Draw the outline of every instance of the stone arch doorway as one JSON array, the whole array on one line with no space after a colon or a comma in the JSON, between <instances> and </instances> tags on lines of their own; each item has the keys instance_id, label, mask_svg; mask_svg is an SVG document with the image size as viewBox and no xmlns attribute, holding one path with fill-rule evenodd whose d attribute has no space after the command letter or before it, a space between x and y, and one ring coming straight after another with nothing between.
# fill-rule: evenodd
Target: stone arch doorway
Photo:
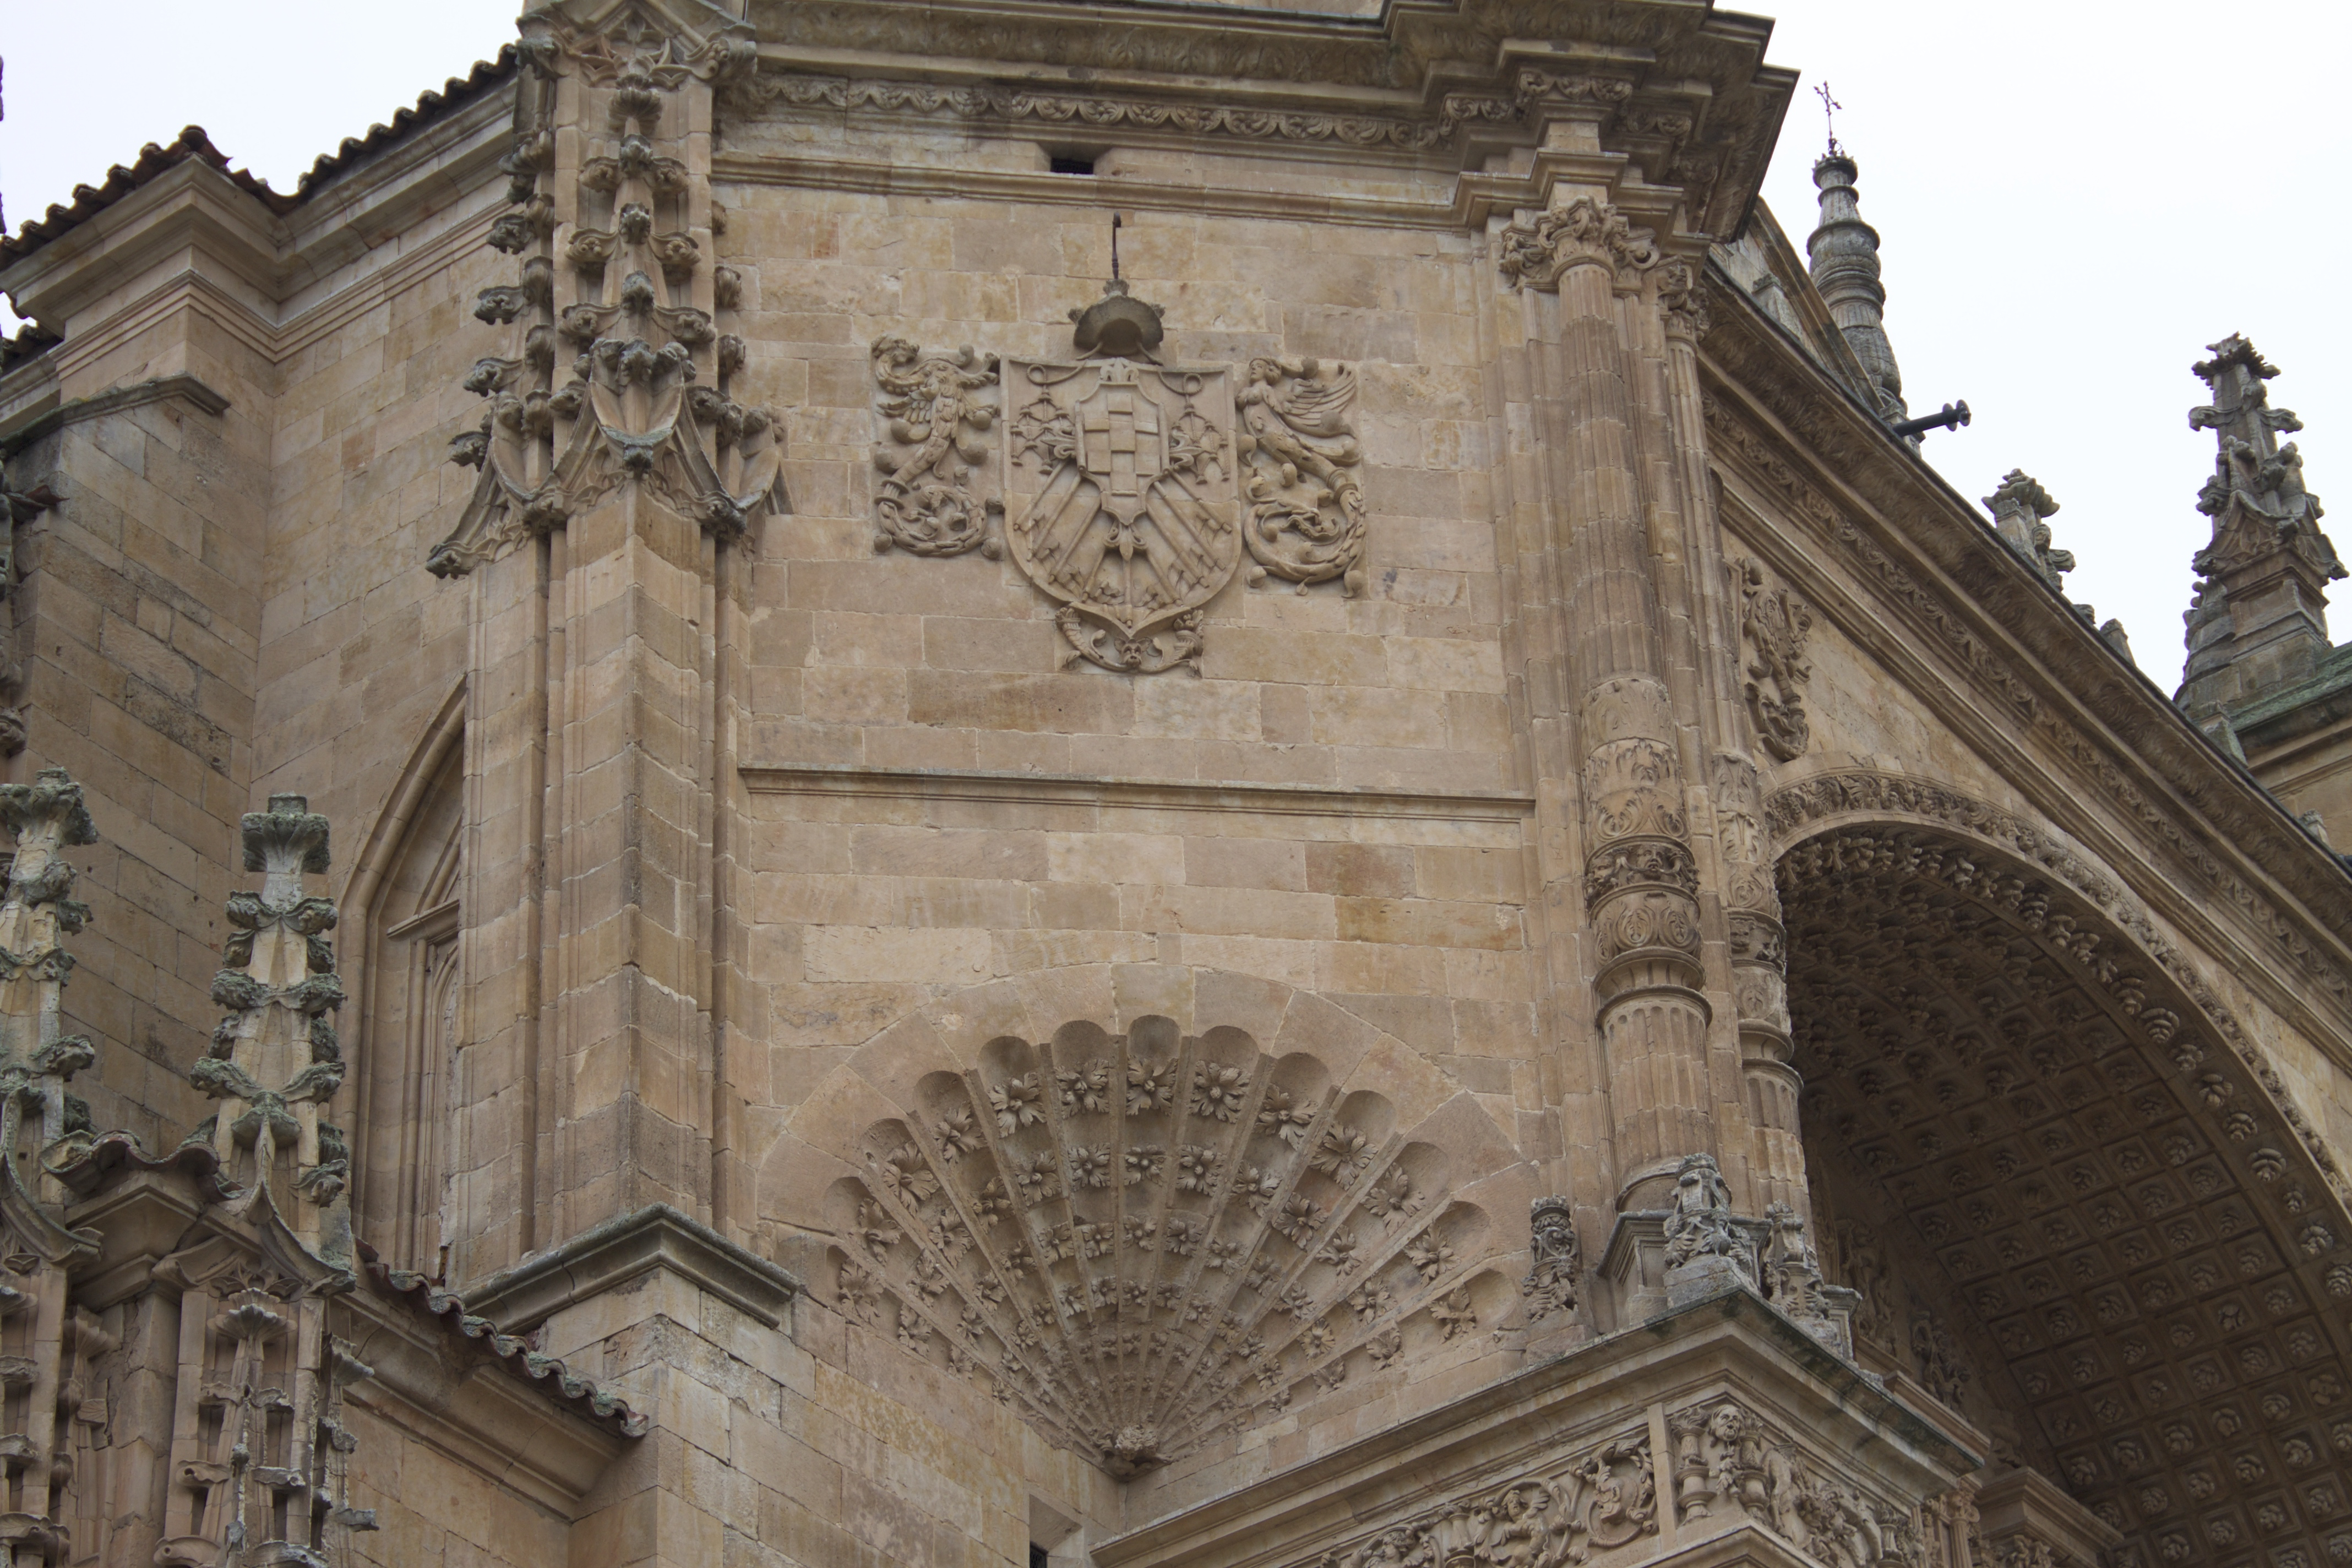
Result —
<instances>
[{"instance_id":1,"label":"stone arch doorway","mask_svg":"<svg viewBox=\"0 0 2352 1568\"><path fill-rule=\"evenodd\" d=\"M1989 1436L1993 1479L2038 1471L2110 1531L2116 1563L2210 1563L2229 1568L2352 1562L2352 1376L2343 1321L2352 1272L2340 1183L2306 1152L2303 1121L2253 1046L2127 894L2048 834L1933 789L1916 792L1942 821L1899 820L1775 802L1784 839L1777 874L1789 938L1789 999L1816 1237L1831 1278L1861 1291L1856 1354L1873 1370L1904 1374ZM2082 1518L2075 1546L2095 1547L2105 1532Z\"/></svg>"}]
</instances>

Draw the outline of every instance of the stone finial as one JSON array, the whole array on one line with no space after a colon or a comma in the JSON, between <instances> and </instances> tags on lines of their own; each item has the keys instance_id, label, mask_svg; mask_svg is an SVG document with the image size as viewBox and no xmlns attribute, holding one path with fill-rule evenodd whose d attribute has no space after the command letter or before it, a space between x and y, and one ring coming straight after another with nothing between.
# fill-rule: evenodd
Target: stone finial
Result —
<instances>
[{"instance_id":1,"label":"stone finial","mask_svg":"<svg viewBox=\"0 0 2352 1568\"><path fill-rule=\"evenodd\" d=\"M332 900L303 893L302 876L323 874L329 868L329 824L299 795L277 795L266 811L243 817L245 868L264 873L262 889L232 893L226 909L231 930L211 994L226 1011L205 1058L190 1070L190 1080L222 1109L195 1136L215 1148L226 1177L242 1189L235 1208L249 1215L261 1207L276 1214L307 1254L332 1270L349 1274L348 1155L341 1131L324 1119L325 1108L343 1081L340 1045L328 1017L345 999L327 936L338 919Z\"/></svg>"},{"instance_id":2,"label":"stone finial","mask_svg":"<svg viewBox=\"0 0 2352 1568\"><path fill-rule=\"evenodd\" d=\"M1579 1305L1581 1268L1580 1242L1573 1222L1570 1198L1559 1194L1533 1199L1530 1208L1530 1239L1532 1268L1520 1287L1529 1321L1539 1321L1554 1316L1572 1314Z\"/></svg>"},{"instance_id":3,"label":"stone finial","mask_svg":"<svg viewBox=\"0 0 2352 1568\"><path fill-rule=\"evenodd\" d=\"M1898 421L1906 415L1899 368L1884 324L1885 289L1881 281L1878 233L1859 216L1856 161L1843 149L1833 149L1815 163L1812 176L1820 193L1820 222L1807 240L1811 273L1826 306L1871 381L1870 390L1884 418Z\"/></svg>"},{"instance_id":4,"label":"stone finial","mask_svg":"<svg viewBox=\"0 0 2352 1568\"><path fill-rule=\"evenodd\" d=\"M2045 520L2062 509L2041 484L2020 469L2012 469L2006 475L1994 493L1982 501L1993 514L1995 530L2005 543L2054 590L2063 590L2062 575L2074 569L2076 560L2071 552L2052 549L2052 533Z\"/></svg>"},{"instance_id":5,"label":"stone finial","mask_svg":"<svg viewBox=\"0 0 2352 1568\"><path fill-rule=\"evenodd\" d=\"M2292 441L2281 447L2276 436L2303 428L2293 411L2270 406L2265 384L2280 374L2242 335L2234 334L2209 346L2212 357L2191 367L2209 388L2210 401L2189 410L2189 426L2215 433L2217 451L2214 472L2200 489L2197 507L2212 521L2210 540L2192 560L2201 580L2186 620L2189 658L2179 701L2201 715L2307 676L2328 648L2325 584L2346 576L2346 569L2318 522L2324 511L2305 486L2300 452Z\"/></svg>"},{"instance_id":6,"label":"stone finial","mask_svg":"<svg viewBox=\"0 0 2352 1568\"><path fill-rule=\"evenodd\" d=\"M2208 384L2213 401L2189 410L2190 427L2215 431L2218 448L2215 473L2200 491L2198 509L2214 520L2214 539L2195 563L2209 576L2229 570L2232 556L2264 552L2282 544L2305 555L2328 580L2345 576L2345 570L2317 523L2324 511L2304 485L2300 455L2294 442L2278 446L2276 433L2301 431L2302 422L2292 411L2269 406L2264 383L2279 374L2244 337L2234 334L2209 347L2215 357L2191 367ZM2268 527L2252 529L2249 537L2237 537L2241 526L2258 522Z\"/></svg>"}]
</instances>

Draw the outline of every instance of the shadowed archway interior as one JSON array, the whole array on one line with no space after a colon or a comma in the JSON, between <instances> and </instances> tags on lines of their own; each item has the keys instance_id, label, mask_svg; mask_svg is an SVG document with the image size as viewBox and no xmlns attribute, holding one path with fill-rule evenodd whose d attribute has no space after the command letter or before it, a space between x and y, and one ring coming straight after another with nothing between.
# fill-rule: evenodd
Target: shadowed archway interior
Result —
<instances>
[{"instance_id":1,"label":"shadowed archway interior","mask_svg":"<svg viewBox=\"0 0 2352 1568\"><path fill-rule=\"evenodd\" d=\"M2305 1568L2352 1559L2345 1467L2352 1462L2352 1389L2342 1317L2352 1285L2341 1196L2311 1158L2233 1024L2193 1005L2171 973L2111 917L2129 897L2100 886L2106 910L2041 867L1961 835L1917 826L1836 826L1786 851L1778 868L1790 939L1790 998L1817 1230L1831 1273L1864 1293L1855 1338L1865 1365L1902 1371L1992 1436L1996 1468L2037 1468L2125 1537L2116 1562Z\"/></svg>"}]
</instances>

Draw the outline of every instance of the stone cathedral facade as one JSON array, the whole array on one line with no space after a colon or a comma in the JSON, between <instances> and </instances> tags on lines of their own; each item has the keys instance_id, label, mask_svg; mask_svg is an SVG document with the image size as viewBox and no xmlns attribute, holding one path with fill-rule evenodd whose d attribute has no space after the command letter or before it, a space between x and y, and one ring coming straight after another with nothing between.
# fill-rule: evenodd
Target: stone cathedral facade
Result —
<instances>
[{"instance_id":1,"label":"stone cathedral facade","mask_svg":"<svg viewBox=\"0 0 2352 1568\"><path fill-rule=\"evenodd\" d=\"M2186 686L2162 692L2064 586L2047 491L2019 472L1980 506L1938 479L1909 417L1852 155L1820 160L1821 210L1786 232L1756 196L1796 84L1759 20L1692 0L1330 0L1334 9L958 0L542 0L507 52L272 192L190 130L0 241L0 284L30 323L0 353L8 554L0 573L0 1547L8 1563L992 1568L2316 1568L2352 1558L2352 887L2328 832L2352 845L2352 671L2324 620L2336 562L2262 353L2221 337L2180 387L2217 450Z\"/></svg>"}]
</instances>

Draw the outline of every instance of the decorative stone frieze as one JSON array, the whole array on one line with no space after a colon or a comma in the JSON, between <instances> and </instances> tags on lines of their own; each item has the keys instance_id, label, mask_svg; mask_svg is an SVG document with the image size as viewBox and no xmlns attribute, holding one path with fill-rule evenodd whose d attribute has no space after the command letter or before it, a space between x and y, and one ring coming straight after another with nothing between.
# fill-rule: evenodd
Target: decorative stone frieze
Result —
<instances>
[{"instance_id":1,"label":"decorative stone frieze","mask_svg":"<svg viewBox=\"0 0 2352 1568\"><path fill-rule=\"evenodd\" d=\"M1657 1533L1657 1483L1648 1432L1635 1429L1579 1456L1555 1474L1539 1474L1495 1490L1435 1508L1350 1550L1327 1553L1316 1568L1403 1568L1424 1563L1449 1568L1562 1568Z\"/></svg>"},{"instance_id":2,"label":"decorative stone frieze","mask_svg":"<svg viewBox=\"0 0 2352 1568\"><path fill-rule=\"evenodd\" d=\"M1772 1531L1812 1561L1834 1568L1878 1568L1885 1563L1916 1563L1908 1529L1908 1513L1866 1495L1848 1479L1818 1463L1787 1435L1732 1398L1673 1412L1667 1422L1675 1442L1673 1500L1680 1525L1706 1528L1724 1519L1742 1519Z\"/></svg>"}]
</instances>

